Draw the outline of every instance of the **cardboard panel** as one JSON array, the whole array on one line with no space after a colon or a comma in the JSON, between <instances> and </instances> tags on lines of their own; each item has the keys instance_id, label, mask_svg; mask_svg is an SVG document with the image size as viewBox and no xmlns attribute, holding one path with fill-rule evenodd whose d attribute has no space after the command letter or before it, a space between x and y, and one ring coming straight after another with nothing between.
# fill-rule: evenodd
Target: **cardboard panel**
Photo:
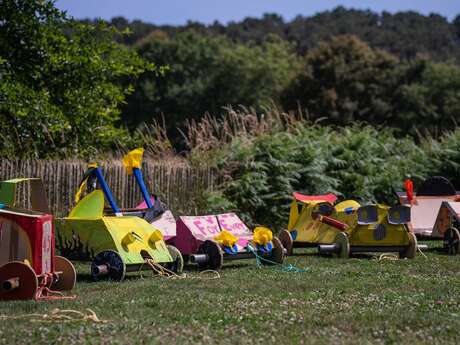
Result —
<instances>
[{"instance_id":1,"label":"cardboard panel","mask_svg":"<svg viewBox=\"0 0 460 345\"><path fill-rule=\"evenodd\" d=\"M159 217L157 218L152 222L151 223L153 226L161 231L163 235L165 240L168 240L176 236L176 221L171 211L167 210Z\"/></svg>"},{"instance_id":2,"label":"cardboard panel","mask_svg":"<svg viewBox=\"0 0 460 345\"><path fill-rule=\"evenodd\" d=\"M236 214L232 213L223 214L217 215L218 221L222 230L226 230L230 232L237 237L240 239L237 242L237 246L241 249L247 246L247 244L253 237L253 233L246 225Z\"/></svg>"},{"instance_id":3,"label":"cardboard panel","mask_svg":"<svg viewBox=\"0 0 460 345\"><path fill-rule=\"evenodd\" d=\"M8 181L2 181L4 182L0 182L0 203L13 207L15 203L16 189L16 185L15 183L11 183Z\"/></svg>"},{"instance_id":4,"label":"cardboard panel","mask_svg":"<svg viewBox=\"0 0 460 345\"><path fill-rule=\"evenodd\" d=\"M33 264L33 260L31 242L27 233L23 228L12 219L0 216L0 265L6 264L7 262L16 261L25 262L26 259L31 264Z\"/></svg>"},{"instance_id":5,"label":"cardboard panel","mask_svg":"<svg viewBox=\"0 0 460 345\"><path fill-rule=\"evenodd\" d=\"M417 197L416 202L411 208L411 223L414 233L422 235L431 236L435 225L442 202L447 199L442 197L438 198L433 198Z\"/></svg>"},{"instance_id":6,"label":"cardboard panel","mask_svg":"<svg viewBox=\"0 0 460 345\"><path fill-rule=\"evenodd\" d=\"M230 232L238 238L237 245L239 251L243 250L247 245L248 241L252 240L253 234L241 219L235 213L226 213L228 214L197 216L188 216L180 217L177 222L177 236L174 243L177 248L184 254L196 253L196 252L203 241L214 239L222 230L226 230Z\"/></svg>"},{"instance_id":7,"label":"cardboard panel","mask_svg":"<svg viewBox=\"0 0 460 345\"><path fill-rule=\"evenodd\" d=\"M53 226L52 221L48 220L42 223L42 228L41 251L41 273L47 272L48 273L52 271L53 250L54 246Z\"/></svg>"},{"instance_id":8,"label":"cardboard panel","mask_svg":"<svg viewBox=\"0 0 460 345\"><path fill-rule=\"evenodd\" d=\"M376 206L374 205L366 205L368 206L364 206L360 207L357 211L358 215L358 224L363 225L373 224L377 222L378 220L378 210Z\"/></svg>"},{"instance_id":9,"label":"cardboard panel","mask_svg":"<svg viewBox=\"0 0 460 345\"><path fill-rule=\"evenodd\" d=\"M217 236L220 231L220 227L218 223L217 218L213 215L208 215L206 216L186 216L181 218L185 225L194 236L197 239L203 241L207 239L212 239Z\"/></svg>"},{"instance_id":10,"label":"cardboard panel","mask_svg":"<svg viewBox=\"0 0 460 345\"><path fill-rule=\"evenodd\" d=\"M74 208L71 212L68 217L70 219L101 219L103 215L104 205L104 195L102 190L96 190L91 193L85 196Z\"/></svg>"},{"instance_id":11,"label":"cardboard panel","mask_svg":"<svg viewBox=\"0 0 460 345\"><path fill-rule=\"evenodd\" d=\"M32 210L37 211L49 214L50 212L46 195L46 192L43 183L41 179L30 179L31 189L31 198Z\"/></svg>"},{"instance_id":12,"label":"cardboard panel","mask_svg":"<svg viewBox=\"0 0 460 345\"><path fill-rule=\"evenodd\" d=\"M395 225L402 224L406 224L410 222L411 212L411 211L410 207L402 205L392 206L388 211L388 222Z\"/></svg>"},{"instance_id":13,"label":"cardboard panel","mask_svg":"<svg viewBox=\"0 0 460 345\"><path fill-rule=\"evenodd\" d=\"M196 239L182 219L184 217L179 217L176 223L176 227L177 235L174 240L174 244L180 252L184 255L192 254L197 252L201 241Z\"/></svg>"}]
</instances>

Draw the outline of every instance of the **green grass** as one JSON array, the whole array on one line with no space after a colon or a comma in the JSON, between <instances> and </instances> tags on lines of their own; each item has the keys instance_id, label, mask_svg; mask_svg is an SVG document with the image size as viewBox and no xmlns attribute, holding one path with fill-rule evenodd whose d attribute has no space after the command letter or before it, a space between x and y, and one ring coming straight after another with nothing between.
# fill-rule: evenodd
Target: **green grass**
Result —
<instances>
[{"instance_id":1,"label":"green grass","mask_svg":"<svg viewBox=\"0 0 460 345\"><path fill-rule=\"evenodd\" d=\"M308 251L309 255L289 257L287 262L309 269L304 273L284 273L271 268L257 268L254 260L227 263L221 274L221 279L213 280L188 279L178 280L154 277L148 272L143 272L143 279L138 276L130 276L122 283L93 283L88 280L88 265L77 264L80 274L75 293L79 297L74 301L42 302L9 302L0 304L0 315L19 315L31 313L46 313L54 308L82 310L92 308L100 318L109 321L103 325L87 322L59 323L31 322L27 320L0 320L0 344L47 344L54 343L77 344L149 344L164 343L193 344L204 343L213 344L322 343L365 344L393 343L404 344L423 343L460 344L460 256L451 257L436 253L428 253L426 260L420 253L415 260L380 261L363 258L344 260L319 257ZM199 277L198 271L191 271L190 276Z\"/></svg>"}]
</instances>

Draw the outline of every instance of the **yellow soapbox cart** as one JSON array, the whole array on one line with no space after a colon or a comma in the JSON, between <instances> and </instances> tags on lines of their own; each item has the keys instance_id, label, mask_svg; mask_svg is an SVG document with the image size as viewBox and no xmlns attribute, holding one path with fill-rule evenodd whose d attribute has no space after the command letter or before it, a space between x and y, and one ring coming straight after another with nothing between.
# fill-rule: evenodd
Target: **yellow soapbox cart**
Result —
<instances>
[{"instance_id":1,"label":"yellow soapbox cart","mask_svg":"<svg viewBox=\"0 0 460 345\"><path fill-rule=\"evenodd\" d=\"M417 250L417 239L408 229L406 225L410 220L410 208L402 205L390 207L378 204L374 205L361 206L356 200L346 200L336 204L337 197L332 194L311 196L294 193L293 201L291 205L288 228L280 232L279 237L288 254L292 254L294 248L317 247L321 254L332 254L341 258L346 258L355 253L390 252L397 252L400 258L414 258Z\"/></svg>"}]
</instances>

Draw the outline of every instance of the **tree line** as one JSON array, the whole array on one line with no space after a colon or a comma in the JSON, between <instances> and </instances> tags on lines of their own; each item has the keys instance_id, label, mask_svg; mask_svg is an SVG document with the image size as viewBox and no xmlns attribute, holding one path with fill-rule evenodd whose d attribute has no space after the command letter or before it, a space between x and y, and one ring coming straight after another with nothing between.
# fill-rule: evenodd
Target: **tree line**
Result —
<instances>
[{"instance_id":1,"label":"tree line","mask_svg":"<svg viewBox=\"0 0 460 345\"><path fill-rule=\"evenodd\" d=\"M157 25L136 20L130 21L122 17L114 17L109 23L121 30L128 29L133 33L129 36L119 37L119 41L131 46L154 31L162 31L171 36L191 30L206 36L224 36L235 42L246 43L250 42L261 44L268 36L273 34L292 44L299 55L304 55L321 41L328 40L335 36L347 34L356 36L367 43L373 48L379 48L387 51L404 60L410 60L423 53L436 61L443 61L452 59L460 63L460 14L451 23L444 17L437 14L423 15L413 11L392 13L385 12L379 13L368 10L347 9L341 6L329 11L324 11L312 16L305 16L299 15L290 21L286 21L280 16L276 14L266 14L259 18L247 18L239 22L231 22L225 25L217 21L209 25L191 21L182 26Z\"/></svg>"},{"instance_id":2,"label":"tree line","mask_svg":"<svg viewBox=\"0 0 460 345\"><path fill-rule=\"evenodd\" d=\"M319 120L323 123L343 126L363 122L395 128L398 134L424 135L428 134L436 136L445 131L456 127L460 110L460 67L452 62L438 62L422 56L406 61L381 49L373 48L356 36L342 35L320 42L303 56L297 55L291 45L277 36L270 35L260 44L236 43L223 36L214 37L204 36L193 31L187 31L171 37L162 32L155 31L134 46L139 55L148 61L168 65L170 70L161 77L151 73L144 74L135 82L134 93L127 98L127 104L123 107L122 118L131 129L164 115L167 128L171 130L192 119L198 120L207 112L216 116L222 115L224 106L244 105L261 113L273 105L279 106L287 112L306 112L311 120Z\"/></svg>"}]
</instances>

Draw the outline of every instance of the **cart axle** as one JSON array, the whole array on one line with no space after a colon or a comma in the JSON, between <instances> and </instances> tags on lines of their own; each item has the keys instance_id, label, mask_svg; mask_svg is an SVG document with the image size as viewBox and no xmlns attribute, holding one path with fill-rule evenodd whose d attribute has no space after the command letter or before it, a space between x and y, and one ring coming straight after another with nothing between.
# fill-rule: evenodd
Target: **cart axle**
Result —
<instances>
[{"instance_id":1,"label":"cart axle","mask_svg":"<svg viewBox=\"0 0 460 345\"><path fill-rule=\"evenodd\" d=\"M320 254L327 254L338 253L340 249L340 246L337 244L330 244L326 245L320 245L318 246L318 250Z\"/></svg>"},{"instance_id":2,"label":"cart axle","mask_svg":"<svg viewBox=\"0 0 460 345\"><path fill-rule=\"evenodd\" d=\"M401 251L406 248L402 246L354 246L349 249L353 253L379 252L389 252L387 251L397 252ZM337 244L328 244L326 245L319 245L318 248L320 254L327 254L338 253L341 247ZM418 249L423 250L427 250L429 246L425 245L418 245Z\"/></svg>"},{"instance_id":3,"label":"cart axle","mask_svg":"<svg viewBox=\"0 0 460 345\"><path fill-rule=\"evenodd\" d=\"M20 284L19 283L19 277L15 277L4 281L1 286L3 291L8 292L12 291L18 288Z\"/></svg>"},{"instance_id":4,"label":"cart axle","mask_svg":"<svg viewBox=\"0 0 460 345\"><path fill-rule=\"evenodd\" d=\"M104 265L98 265L93 267L93 273L98 276L103 276L108 274L109 273L109 269L108 265L102 264Z\"/></svg>"},{"instance_id":5,"label":"cart axle","mask_svg":"<svg viewBox=\"0 0 460 345\"><path fill-rule=\"evenodd\" d=\"M197 264L206 263L209 261L209 256L206 254L192 254L191 256L190 254L190 259L191 263Z\"/></svg>"}]
</instances>

